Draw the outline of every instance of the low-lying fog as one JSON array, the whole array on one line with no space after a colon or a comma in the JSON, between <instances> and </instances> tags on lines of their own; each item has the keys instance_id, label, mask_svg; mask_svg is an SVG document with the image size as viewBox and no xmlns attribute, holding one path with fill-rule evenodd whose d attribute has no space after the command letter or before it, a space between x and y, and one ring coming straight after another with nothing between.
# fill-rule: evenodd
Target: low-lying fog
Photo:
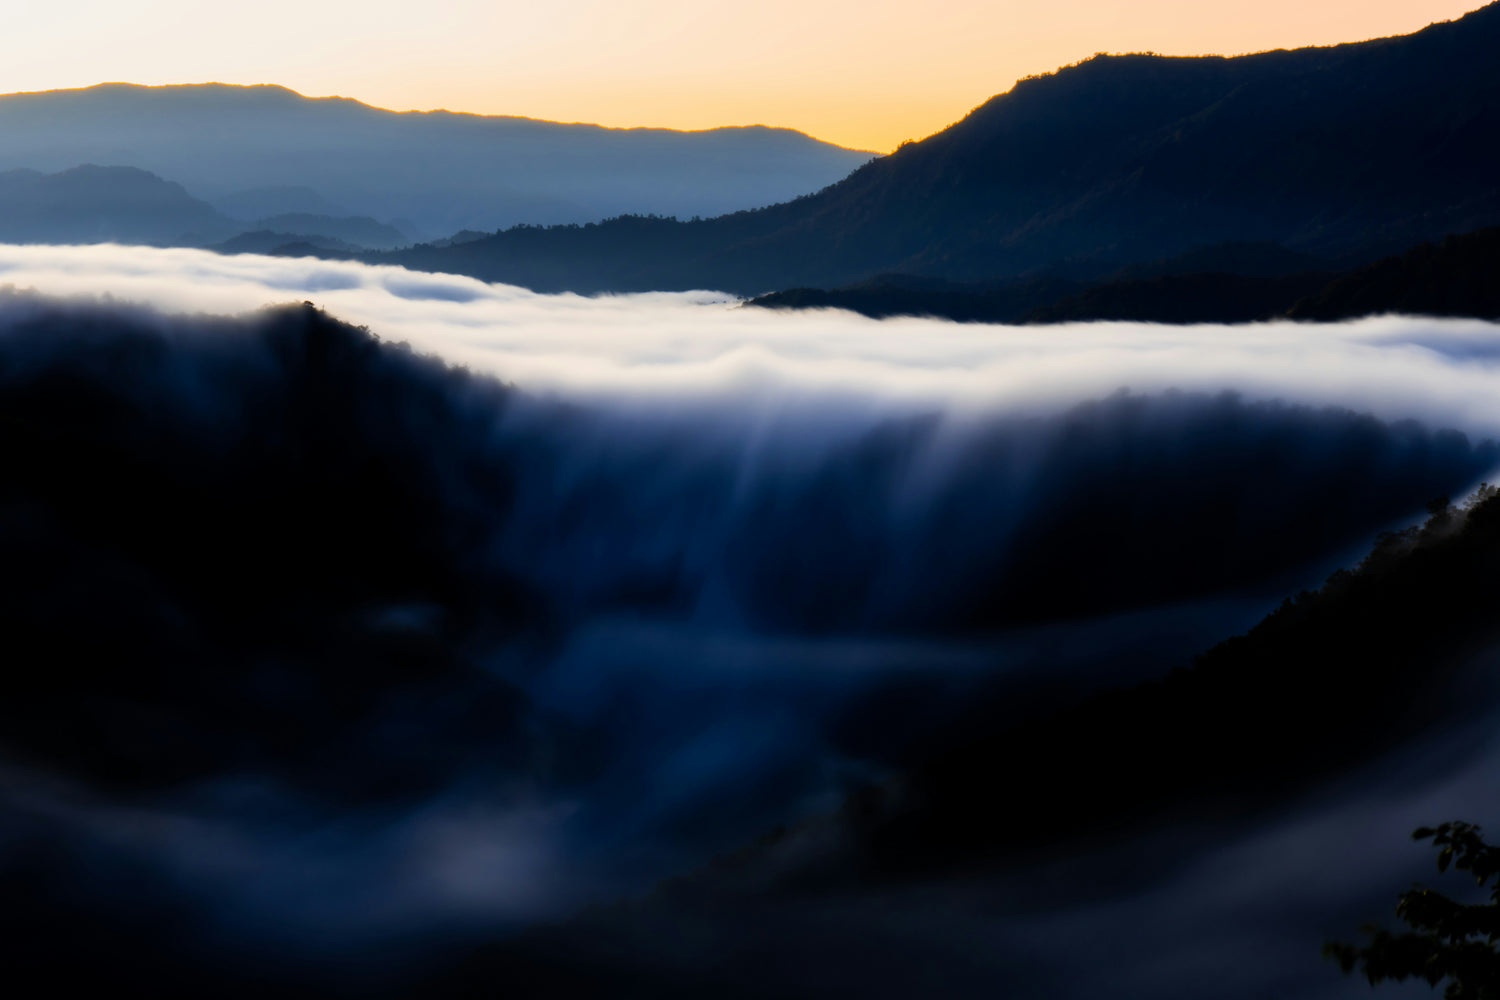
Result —
<instances>
[{"instance_id":1,"label":"low-lying fog","mask_svg":"<svg viewBox=\"0 0 1500 1000\"><path fill-rule=\"evenodd\" d=\"M1015 328L750 309L714 292L580 298L361 264L121 247L0 247L0 423L9 450L0 487L0 554L13 569L4 597L19 677L76 655L84 681L25 681L14 704L37 705L0 770L0 874L21 877L55 928L124 926L221 956L239 954L408 956L431 938L493 934L649 886L785 822L835 808L846 790L908 764L974 693L1033 681L1077 690L1164 673L1362 553L1379 530L1413 521L1433 496L1462 496L1500 463L1500 326L1391 316L1341 325L1167 326L1116 323ZM1305 827L1331 844L1387 801L1358 797L1332 818L1327 805L1235 838L1201 864L1214 894L1181 902L1181 881L1051 919L1093 935L1183 906L1207 920L1253 911L1268 888L1304 878L1309 855L1264 847ZM1435 771L1430 793L1406 797L1355 856L1359 890L1331 878L1326 908L1342 919L1371 883L1398 888L1426 858L1398 841L1407 822L1489 817L1474 756ZM244 314L303 300L479 378L388 348L297 347L306 313ZM1105 950L1140 980L1124 993L1206 995L1161 935L1142 934L1151 961ZM369 649L393 636L414 646L421 682L361 675ZM1312 992L1347 988L1307 940ZM1278 941L1250 933L1245 961L1276 964ZM349 664L308 689L297 663ZM1048 990L1097 994L1095 973ZM233 660L235 686L215 691L214 670ZM228 712L201 733L195 712ZM160 914L194 913L191 931Z\"/></svg>"},{"instance_id":2,"label":"low-lying fog","mask_svg":"<svg viewBox=\"0 0 1500 1000\"><path fill-rule=\"evenodd\" d=\"M839 311L786 312L739 308L737 299L711 292L586 297L541 294L461 277L334 261L219 255L195 250L99 246L0 246L0 284L55 295L104 296L180 312L236 313L267 305L309 300L345 321L527 388L613 398L640 409L662 409L669 400L700 399L721 411L733 400L763 421L800 406L859 421L908 407L986 411L1047 411L1117 390L1238 389L1251 396L1354 407L1386 418L1425 417L1439 424L1487 434L1500 427L1500 403L1492 389L1500 348L1493 323L1385 317L1337 325L1279 323L1229 327L1100 323L1004 328L921 319L872 320Z\"/></svg>"}]
</instances>

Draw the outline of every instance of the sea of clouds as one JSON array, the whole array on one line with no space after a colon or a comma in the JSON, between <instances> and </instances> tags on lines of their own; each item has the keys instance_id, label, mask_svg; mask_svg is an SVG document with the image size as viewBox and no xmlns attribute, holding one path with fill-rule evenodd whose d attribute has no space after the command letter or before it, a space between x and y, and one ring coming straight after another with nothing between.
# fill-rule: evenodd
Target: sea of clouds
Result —
<instances>
[{"instance_id":1,"label":"sea of clouds","mask_svg":"<svg viewBox=\"0 0 1500 1000\"><path fill-rule=\"evenodd\" d=\"M291 301L310 301L377 334L535 390L661 406L737 396L764 419L802 405L819 409L941 405L954 411L1055 409L1125 387L1141 393L1164 389L1239 390L1249 395L1351 407L1390 419L1418 417L1485 435L1500 430L1500 402L1494 391L1500 348L1494 323L1385 316L1336 325L1283 323L1183 326L1107 322L1004 328L915 318L872 320L832 309L790 313L741 307L738 300L712 291L605 296L547 295L463 277L336 261L219 255L199 250L98 246L0 246L0 284L55 295L113 299L177 312L236 313Z\"/></svg>"}]
</instances>

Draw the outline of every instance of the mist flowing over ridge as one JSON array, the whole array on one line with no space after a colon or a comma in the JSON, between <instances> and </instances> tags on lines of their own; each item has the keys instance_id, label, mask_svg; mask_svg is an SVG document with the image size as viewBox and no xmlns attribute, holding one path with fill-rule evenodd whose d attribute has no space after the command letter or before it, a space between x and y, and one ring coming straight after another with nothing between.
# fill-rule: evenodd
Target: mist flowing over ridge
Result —
<instances>
[{"instance_id":1,"label":"mist flowing over ridge","mask_svg":"<svg viewBox=\"0 0 1500 1000\"><path fill-rule=\"evenodd\" d=\"M8 458L0 483L6 666L0 673L0 883L28 903L12 934L26 963L71 983L187 997L213 991L460 995L477 980L424 979L460 949L678 875L778 824L835 810L843 795L912 762L976 702L1018 706L1150 676L1235 631L1441 494L1459 496L1500 464L1495 325L1397 316L1337 326L1158 327L1122 323L1035 329L746 310L711 292L580 299L359 263L107 246L0 249L0 431ZM520 988L567 993L568 965L521 963ZM920 940L888 957L896 992L927 953ZM967 986L992 989L1006 971L978 964ZM654 978L659 948L637 956Z\"/></svg>"}]
</instances>

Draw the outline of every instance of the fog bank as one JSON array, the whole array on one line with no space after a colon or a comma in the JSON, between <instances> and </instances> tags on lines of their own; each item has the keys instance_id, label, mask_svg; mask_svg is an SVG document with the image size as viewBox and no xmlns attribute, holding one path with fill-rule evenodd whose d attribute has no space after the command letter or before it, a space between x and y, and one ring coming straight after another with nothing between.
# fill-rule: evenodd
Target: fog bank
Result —
<instances>
[{"instance_id":1,"label":"fog bank","mask_svg":"<svg viewBox=\"0 0 1500 1000\"><path fill-rule=\"evenodd\" d=\"M328 972L344 955L398 963L469 935L502 934L691 868L776 824L835 808L846 792L912 762L976 699L1003 716L1179 666L1444 494L1458 496L1500 465L1500 331L1493 325L1393 317L1345 325L1170 328L1124 324L1015 328L749 310L713 293L581 299L363 265L108 247L0 248L0 434L7 458L0 480L0 633L9 645L0 698L0 877L32 901L34 947L106 953L123 927L148 972L154 946L216 974L259 953Z\"/></svg>"}]
</instances>

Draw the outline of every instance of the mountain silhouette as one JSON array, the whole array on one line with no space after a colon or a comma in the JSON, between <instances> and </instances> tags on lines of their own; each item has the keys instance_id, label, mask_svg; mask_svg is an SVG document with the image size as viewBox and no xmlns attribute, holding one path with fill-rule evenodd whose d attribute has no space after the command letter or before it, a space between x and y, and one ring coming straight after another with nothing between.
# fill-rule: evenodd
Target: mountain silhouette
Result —
<instances>
[{"instance_id":1,"label":"mountain silhouette","mask_svg":"<svg viewBox=\"0 0 1500 1000\"><path fill-rule=\"evenodd\" d=\"M748 295L798 286L833 287L891 271L973 282L1025 275L1044 268L1075 278L1097 277L1130 265L1230 241L1267 242L1348 267L1435 237L1500 222L1500 60L1500 5L1492 4L1455 21L1436 24L1412 35L1343 45L1237 56L1100 55L1050 74L1023 80L941 132L875 161L816 194L770 208L696 222L630 217L574 228L519 228L458 247L413 249L389 259L415 267L468 274L545 290L605 291L716 288Z\"/></svg>"},{"instance_id":2,"label":"mountain silhouette","mask_svg":"<svg viewBox=\"0 0 1500 1000\"><path fill-rule=\"evenodd\" d=\"M0 172L0 241L27 243L82 244L107 242L167 246L210 246L225 252L265 252L293 242L305 242L324 252L354 253L409 244L401 230L370 218L291 213L244 223L223 214L211 205L190 195L181 185L135 167L84 165L50 175L29 169Z\"/></svg>"},{"instance_id":3,"label":"mountain silhouette","mask_svg":"<svg viewBox=\"0 0 1500 1000\"><path fill-rule=\"evenodd\" d=\"M135 168L86 165L50 175L31 170L14 170L0 173L0 239L13 242L85 243L118 242L159 245L192 244L223 238L236 231L236 224L211 206L190 196L180 185Z\"/></svg>"},{"instance_id":4,"label":"mountain silhouette","mask_svg":"<svg viewBox=\"0 0 1500 1000\"><path fill-rule=\"evenodd\" d=\"M429 237L443 237L465 227L489 231L518 223L577 223L628 211L710 215L782 201L823 187L847 174L873 155L823 143L797 131L755 126L684 132L665 129L626 129L448 112L392 112L345 98L308 98L281 87L213 84L157 87L109 84L82 89L0 96L0 168L64 169L85 161L128 164L171 178L244 221L292 212L367 215L386 221L403 218Z\"/></svg>"},{"instance_id":5,"label":"mountain silhouette","mask_svg":"<svg viewBox=\"0 0 1500 1000\"><path fill-rule=\"evenodd\" d=\"M284 255L289 251L298 251L295 256L352 256L359 252L359 248L336 238L284 232L268 229L259 229L241 233L227 240L207 248L220 253L233 254Z\"/></svg>"}]
</instances>

